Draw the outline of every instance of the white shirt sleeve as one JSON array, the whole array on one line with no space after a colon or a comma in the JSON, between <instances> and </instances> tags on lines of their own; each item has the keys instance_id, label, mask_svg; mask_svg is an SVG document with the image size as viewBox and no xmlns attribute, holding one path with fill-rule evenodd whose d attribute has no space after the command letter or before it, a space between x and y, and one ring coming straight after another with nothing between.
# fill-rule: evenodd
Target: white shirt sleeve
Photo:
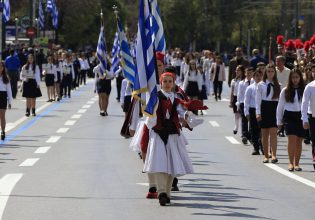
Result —
<instances>
[{"instance_id":1,"label":"white shirt sleeve","mask_svg":"<svg viewBox=\"0 0 315 220\"><path fill-rule=\"evenodd\" d=\"M252 90L251 91L250 87L247 87L246 91L245 91L244 106L244 112L245 116L248 116L249 115L250 101L251 94Z\"/></svg>"},{"instance_id":2,"label":"white shirt sleeve","mask_svg":"<svg viewBox=\"0 0 315 220\"><path fill-rule=\"evenodd\" d=\"M56 67L54 64L52 69L54 76L54 82L57 82L58 78L57 74Z\"/></svg>"},{"instance_id":3,"label":"white shirt sleeve","mask_svg":"<svg viewBox=\"0 0 315 220\"><path fill-rule=\"evenodd\" d=\"M261 114L261 110L262 94L262 86L260 83L257 85L256 92L255 100L256 108L256 115L260 115Z\"/></svg>"},{"instance_id":4,"label":"white shirt sleeve","mask_svg":"<svg viewBox=\"0 0 315 220\"><path fill-rule=\"evenodd\" d=\"M287 88L283 88L280 94L278 103L277 108L277 112L276 116L277 120L277 125L283 125L283 116L284 112L285 98L285 89Z\"/></svg>"},{"instance_id":5,"label":"white shirt sleeve","mask_svg":"<svg viewBox=\"0 0 315 220\"><path fill-rule=\"evenodd\" d=\"M75 74L73 65L71 65L72 79L73 81L75 78Z\"/></svg>"},{"instance_id":6,"label":"white shirt sleeve","mask_svg":"<svg viewBox=\"0 0 315 220\"><path fill-rule=\"evenodd\" d=\"M37 86L40 86L40 80L41 82L40 77L40 70L38 65L36 65L35 68L35 79L37 83Z\"/></svg>"},{"instance_id":7,"label":"white shirt sleeve","mask_svg":"<svg viewBox=\"0 0 315 220\"><path fill-rule=\"evenodd\" d=\"M303 123L308 123L308 109L310 101L311 95L311 87L307 85L304 91L303 97L302 99L301 112Z\"/></svg>"},{"instance_id":8,"label":"white shirt sleeve","mask_svg":"<svg viewBox=\"0 0 315 220\"><path fill-rule=\"evenodd\" d=\"M12 93L11 86L10 82L6 84L6 87L8 99L8 104L12 105L11 104L13 99Z\"/></svg>"},{"instance_id":9,"label":"white shirt sleeve","mask_svg":"<svg viewBox=\"0 0 315 220\"><path fill-rule=\"evenodd\" d=\"M124 104L124 100L126 89L128 82L125 78L122 82L121 86L120 97L120 103L123 104Z\"/></svg>"}]
</instances>

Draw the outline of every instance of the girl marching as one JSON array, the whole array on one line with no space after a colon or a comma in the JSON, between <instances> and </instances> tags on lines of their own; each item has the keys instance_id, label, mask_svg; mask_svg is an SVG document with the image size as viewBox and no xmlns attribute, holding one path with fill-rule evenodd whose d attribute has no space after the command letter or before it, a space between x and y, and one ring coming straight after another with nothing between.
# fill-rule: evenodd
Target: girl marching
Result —
<instances>
[{"instance_id":1,"label":"girl marching","mask_svg":"<svg viewBox=\"0 0 315 220\"><path fill-rule=\"evenodd\" d=\"M1 140L4 140L5 138L5 130L6 122L5 115L7 107L10 109L11 109L11 104L13 99L12 94L11 87L8 75L7 75L4 62L0 62L0 110L1 130Z\"/></svg>"},{"instance_id":2,"label":"girl marching","mask_svg":"<svg viewBox=\"0 0 315 220\"><path fill-rule=\"evenodd\" d=\"M51 55L50 54L47 58L47 63L46 67L43 72L43 75L45 75L45 81L47 88L48 99L47 102L50 102L55 101L55 83L57 80L57 74L55 65L53 64L53 60Z\"/></svg>"},{"instance_id":3,"label":"girl marching","mask_svg":"<svg viewBox=\"0 0 315 220\"><path fill-rule=\"evenodd\" d=\"M281 92L277 109L277 123L280 130L284 125L284 128L288 137L288 152L289 160L288 171L300 171L303 169L299 167L299 165L302 149L302 142L305 135L305 131L303 128L303 123L301 119L301 104L304 88L304 82L302 74L299 69L294 69L290 71L287 87L283 88Z\"/></svg>"},{"instance_id":4,"label":"girl marching","mask_svg":"<svg viewBox=\"0 0 315 220\"><path fill-rule=\"evenodd\" d=\"M233 110L233 111L235 118L235 126L232 133L237 134L239 126L239 122L241 118L241 115L236 104L237 102L237 97L239 84L244 77L244 68L242 65L238 65L236 69L236 74L234 79L232 79L231 84L231 91L230 106Z\"/></svg>"},{"instance_id":5,"label":"girl marching","mask_svg":"<svg viewBox=\"0 0 315 220\"><path fill-rule=\"evenodd\" d=\"M22 96L26 98L26 114L25 114L28 118L30 115L30 110L32 110L32 116L36 116L35 108L36 106L36 98L42 96L42 94L40 90L40 71L38 65L35 64L33 55L29 53L27 63L23 66L21 71L20 78L23 82L23 91Z\"/></svg>"},{"instance_id":6,"label":"girl marching","mask_svg":"<svg viewBox=\"0 0 315 220\"><path fill-rule=\"evenodd\" d=\"M159 104L154 117L148 117L146 121L146 126L150 129L152 129L149 134L150 138L149 139L148 148L144 168L144 172L154 174L158 195L160 205L163 206L170 202L170 195L172 183L174 177L184 175L193 172L192 164L185 147L186 141L181 131L180 121L184 122L185 111L180 103L179 99L175 97L174 89L175 87L175 77L173 73L166 72L161 75L160 80L162 88L158 94L159 98Z\"/></svg>"},{"instance_id":7,"label":"girl marching","mask_svg":"<svg viewBox=\"0 0 315 220\"><path fill-rule=\"evenodd\" d=\"M259 123L261 128L262 138L262 142L264 154L264 158L263 163L269 163L269 145L271 148L272 159L271 162L276 164L279 160L276 158L277 144L277 129L276 112L280 90L280 85L277 79L276 69L272 64L268 64L265 71L262 82L258 84L255 98L256 104L256 118Z\"/></svg>"},{"instance_id":8,"label":"girl marching","mask_svg":"<svg viewBox=\"0 0 315 220\"><path fill-rule=\"evenodd\" d=\"M64 98L65 97L71 98L71 93L72 81L74 80L75 76L72 60L70 53L66 53L65 56L65 60L62 66L62 73L63 77L62 82Z\"/></svg>"}]
</instances>

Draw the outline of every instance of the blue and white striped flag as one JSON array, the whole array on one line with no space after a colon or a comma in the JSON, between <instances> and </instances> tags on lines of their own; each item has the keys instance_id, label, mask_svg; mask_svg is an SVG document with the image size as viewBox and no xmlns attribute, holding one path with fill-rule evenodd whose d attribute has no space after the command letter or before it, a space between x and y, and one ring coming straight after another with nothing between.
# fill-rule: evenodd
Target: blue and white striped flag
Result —
<instances>
[{"instance_id":1,"label":"blue and white striped flag","mask_svg":"<svg viewBox=\"0 0 315 220\"><path fill-rule=\"evenodd\" d=\"M8 0L4 0L3 5L3 16L4 22L8 22L10 18L10 1Z\"/></svg>"},{"instance_id":2,"label":"blue and white striped flag","mask_svg":"<svg viewBox=\"0 0 315 220\"><path fill-rule=\"evenodd\" d=\"M130 51L127 39L125 35L122 23L121 23L119 18L117 18L118 32L120 45L121 51L120 50L121 58L121 64L124 76L131 84L133 86L135 78L135 66L133 58L130 52Z\"/></svg>"},{"instance_id":3,"label":"blue and white striped flag","mask_svg":"<svg viewBox=\"0 0 315 220\"><path fill-rule=\"evenodd\" d=\"M106 52L106 44L104 34L104 28L102 25L101 28L98 41L97 49L96 51L97 57L100 62L100 70L101 78L104 78L106 75L106 69L107 65L106 61L107 57Z\"/></svg>"},{"instance_id":4,"label":"blue and white striped flag","mask_svg":"<svg viewBox=\"0 0 315 220\"><path fill-rule=\"evenodd\" d=\"M157 2L157 0L150 0L151 6L151 15L152 23L152 30L154 34L155 48L156 52L162 52L165 56L166 48L166 43L164 35L164 31L159 8Z\"/></svg>"},{"instance_id":5,"label":"blue and white striped flag","mask_svg":"<svg viewBox=\"0 0 315 220\"><path fill-rule=\"evenodd\" d=\"M42 0L40 0L39 3L39 26L41 30L44 30L44 26L45 20L43 7L42 2Z\"/></svg>"},{"instance_id":6,"label":"blue and white striped flag","mask_svg":"<svg viewBox=\"0 0 315 220\"><path fill-rule=\"evenodd\" d=\"M148 0L140 0L140 8L138 24L137 44L136 49L136 57L137 69L135 77L134 90L134 95L141 93L146 92L146 105L144 111L147 115L152 116L155 112L158 102L158 96L156 82L156 70L155 72L156 61L154 55L154 50L153 39L150 21L150 15L149 4Z\"/></svg>"},{"instance_id":7,"label":"blue and white striped flag","mask_svg":"<svg viewBox=\"0 0 315 220\"><path fill-rule=\"evenodd\" d=\"M58 14L59 14L57 6L55 2L55 0L47 0L47 12L48 10L51 14L52 19L52 23L55 29L59 28L58 27Z\"/></svg>"},{"instance_id":8,"label":"blue and white striped flag","mask_svg":"<svg viewBox=\"0 0 315 220\"><path fill-rule=\"evenodd\" d=\"M112 57L111 64L112 62L111 68L111 70L114 74L119 68L119 61L120 63L119 53L120 49L119 40L118 32L116 32L113 45L112 52Z\"/></svg>"}]
</instances>

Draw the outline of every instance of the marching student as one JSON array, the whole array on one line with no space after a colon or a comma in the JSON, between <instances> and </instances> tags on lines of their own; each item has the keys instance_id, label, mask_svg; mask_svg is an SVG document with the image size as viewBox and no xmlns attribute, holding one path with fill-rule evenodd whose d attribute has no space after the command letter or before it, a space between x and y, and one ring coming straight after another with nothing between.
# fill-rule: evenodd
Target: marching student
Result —
<instances>
[{"instance_id":1,"label":"marching student","mask_svg":"<svg viewBox=\"0 0 315 220\"><path fill-rule=\"evenodd\" d=\"M313 162L315 162L315 111L315 80L313 80L313 81L307 84L304 91L302 102L301 112L302 116L303 124L304 129L309 129L310 131L312 146L312 152ZM315 64L311 65L311 70L313 78L315 78ZM315 169L315 165L314 163L314 167Z\"/></svg>"},{"instance_id":2,"label":"marching student","mask_svg":"<svg viewBox=\"0 0 315 220\"><path fill-rule=\"evenodd\" d=\"M254 149L253 150L252 155L260 155L259 149L261 149L262 151L260 137L261 132L256 117L256 108L255 101L257 85L261 82L263 76L263 72L259 69L257 69L254 73L253 77L254 81L251 85L246 88L244 102L244 113L250 124L250 130L249 130L251 138L251 141L253 145Z\"/></svg>"},{"instance_id":3,"label":"marching student","mask_svg":"<svg viewBox=\"0 0 315 220\"><path fill-rule=\"evenodd\" d=\"M310 66L309 64L304 67L304 81L305 85L306 85L311 82L313 81L313 79L311 69L311 64ZM311 142L310 133L308 129L306 131L306 135L304 141L305 144L310 144Z\"/></svg>"},{"instance_id":4,"label":"marching student","mask_svg":"<svg viewBox=\"0 0 315 220\"><path fill-rule=\"evenodd\" d=\"M108 116L107 110L108 106L109 94L110 96L111 90L111 80L113 79L114 75L111 71L105 70L106 71L106 75L104 78L101 74L100 69L101 67L99 63L93 70L95 77L94 92L97 92L99 97L99 101L100 115L103 116Z\"/></svg>"},{"instance_id":5,"label":"marching student","mask_svg":"<svg viewBox=\"0 0 315 220\"><path fill-rule=\"evenodd\" d=\"M257 87L255 100L256 108L256 118L259 123L261 128L262 138L262 143L263 147L264 155L263 163L269 163L269 145L271 149L272 158L271 163L277 163L278 159L276 158L277 144L277 128L276 113L279 95L280 93L280 85L277 79L276 69L274 65L268 64L264 73L263 77L263 81L259 83Z\"/></svg>"},{"instance_id":6,"label":"marching student","mask_svg":"<svg viewBox=\"0 0 315 220\"><path fill-rule=\"evenodd\" d=\"M81 86L84 82L84 85L86 85L86 77L87 73L90 68L88 61L86 58L85 54L83 53L81 53L81 57L79 58L80 66L80 84Z\"/></svg>"},{"instance_id":7,"label":"marching student","mask_svg":"<svg viewBox=\"0 0 315 220\"><path fill-rule=\"evenodd\" d=\"M5 134L6 120L5 116L6 110L7 108L11 109L11 104L13 99L11 87L9 78L7 73L6 72L5 67L5 63L1 61L0 64L0 110L1 130L1 140L4 140L5 138Z\"/></svg>"},{"instance_id":8,"label":"marching student","mask_svg":"<svg viewBox=\"0 0 315 220\"><path fill-rule=\"evenodd\" d=\"M201 90L202 84L202 77L197 71L197 65L196 60L190 60L189 65L189 69L185 72L184 79L183 88L185 92L190 98L192 100L197 100L199 95L199 91Z\"/></svg>"},{"instance_id":9,"label":"marching student","mask_svg":"<svg viewBox=\"0 0 315 220\"><path fill-rule=\"evenodd\" d=\"M62 79L62 84L64 97L72 98L71 97L71 92L72 82L75 78L75 76L73 64L71 56L71 54L67 52L66 54L65 52L65 61L63 62L61 71L63 76Z\"/></svg>"},{"instance_id":10,"label":"marching student","mask_svg":"<svg viewBox=\"0 0 315 220\"><path fill-rule=\"evenodd\" d=\"M124 113L125 113L125 119L126 119L129 108L131 104L132 92L132 85L126 78L124 79L123 80L121 86L120 99L120 103Z\"/></svg>"},{"instance_id":11,"label":"marching student","mask_svg":"<svg viewBox=\"0 0 315 220\"><path fill-rule=\"evenodd\" d=\"M160 205L163 206L170 202L170 195L173 178L179 176L191 173L193 172L192 163L185 147L186 141L183 135L181 135L181 128L180 121L185 121L185 110L180 103L179 99L175 97L174 88L175 90L175 77L173 73L166 72L162 74L160 78L161 90L158 94L159 98L159 105L153 117L147 117L146 125L151 131L149 134L150 138L149 139L147 153L143 171L154 175L157 188L158 196Z\"/></svg>"},{"instance_id":12,"label":"marching student","mask_svg":"<svg viewBox=\"0 0 315 220\"><path fill-rule=\"evenodd\" d=\"M301 171L302 169L299 165L302 149L302 142L305 135L305 131L303 128L303 123L301 119L301 104L304 88L304 82L302 74L300 70L296 68L291 71L289 75L287 86L283 88L280 94L279 101L277 109L277 124L279 129L284 127L286 134L288 138L288 145L287 147L289 159L288 171Z\"/></svg>"},{"instance_id":13,"label":"marching student","mask_svg":"<svg viewBox=\"0 0 315 220\"><path fill-rule=\"evenodd\" d=\"M37 97L41 97L42 95L40 88L40 71L38 65L35 64L33 54L29 54L28 57L27 63L23 66L20 74L20 78L23 82L23 90L22 97L26 97L26 114L25 114L28 118L30 115L30 110L32 110L32 116L36 116L35 107L36 109L36 99Z\"/></svg>"},{"instance_id":14,"label":"marching student","mask_svg":"<svg viewBox=\"0 0 315 220\"><path fill-rule=\"evenodd\" d=\"M238 86L237 99L238 97L237 104L235 105L239 106L240 111L242 118L242 136L241 134L243 144L247 144L250 137L248 125L248 121L244 113L244 97L246 89L249 85L253 83L253 78L252 80L254 70L252 67L248 67L246 68L245 69L245 76L246 78L241 81Z\"/></svg>"},{"instance_id":15,"label":"marching student","mask_svg":"<svg viewBox=\"0 0 315 220\"><path fill-rule=\"evenodd\" d=\"M234 115L235 119L235 125L233 131L234 134L237 134L239 126L239 122L241 118L241 116L237 106L236 107L237 100L237 96L238 92L239 84L244 78L244 67L240 65L238 67L237 65L235 77L231 82L231 88L230 103L229 108L230 106L233 110Z\"/></svg>"},{"instance_id":16,"label":"marching student","mask_svg":"<svg viewBox=\"0 0 315 220\"><path fill-rule=\"evenodd\" d=\"M202 65L198 65L197 69L198 75L200 75L202 80L201 87L201 89L199 84L199 94L198 98L202 103L203 106L203 100L207 100L210 92L210 87L209 89L210 83L210 79L208 73L203 71L203 67ZM201 110L200 109L200 114L203 115L203 111Z\"/></svg>"},{"instance_id":17,"label":"marching student","mask_svg":"<svg viewBox=\"0 0 315 220\"><path fill-rule=\"evenodd\" d=\"M48 55L47 60L48 63L46 65L43 71L43 75L45 76L45 81L47 88L48 99L47 102L50 102L55 101L56 96L55 91L55 83L57 80L57 73L55 65L53 64L53 60L51 55Z\"/></svg>"},{"instance_id":18,"label":"marching student","mask_svg":"<svg viewBox=\"0 0 315 220\"><path fill-rule=\"evenodd\" d=\"M61 72L62 68L62 64L63 62L61 58L59 60L58 54L56 53L54 53L53 62L55 65L57 78L55 84L55 93L57 96L57 101L60 101L62 98L62 88L61 81L62 83L63 74Z\"/></svg>"},{"instance_id":19,"label":"marching student","mask_svg":"<svg viewBox=\"0 0 315 220\"><path fill-rule=\"evenodd\" d=\"M213 88L216 102L218 99L221 100L221 96L223 87L223 82L224 82L226 78L225 73L225 67L221 57L219 54L216 54L214 63L212 63L210 70L210 79L213 83Z\"/></svg>"}]
</instances>

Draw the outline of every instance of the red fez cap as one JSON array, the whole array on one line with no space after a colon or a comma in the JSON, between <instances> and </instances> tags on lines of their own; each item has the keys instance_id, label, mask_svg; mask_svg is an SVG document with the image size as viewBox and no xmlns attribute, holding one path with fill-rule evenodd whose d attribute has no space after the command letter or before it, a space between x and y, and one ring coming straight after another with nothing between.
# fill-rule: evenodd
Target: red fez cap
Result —
<instances>
[{"instance_id":1,"label":"red fez cap","mask_svg":"<svg viewBox=\"0 0 315 220\"><path fill-rule=\"evenodd\" d=\"M158 60L162 62L164 65L164 55L165 57L164 53L160 52L156 52L156 60Z\"/></svg>"}]
</instances>

